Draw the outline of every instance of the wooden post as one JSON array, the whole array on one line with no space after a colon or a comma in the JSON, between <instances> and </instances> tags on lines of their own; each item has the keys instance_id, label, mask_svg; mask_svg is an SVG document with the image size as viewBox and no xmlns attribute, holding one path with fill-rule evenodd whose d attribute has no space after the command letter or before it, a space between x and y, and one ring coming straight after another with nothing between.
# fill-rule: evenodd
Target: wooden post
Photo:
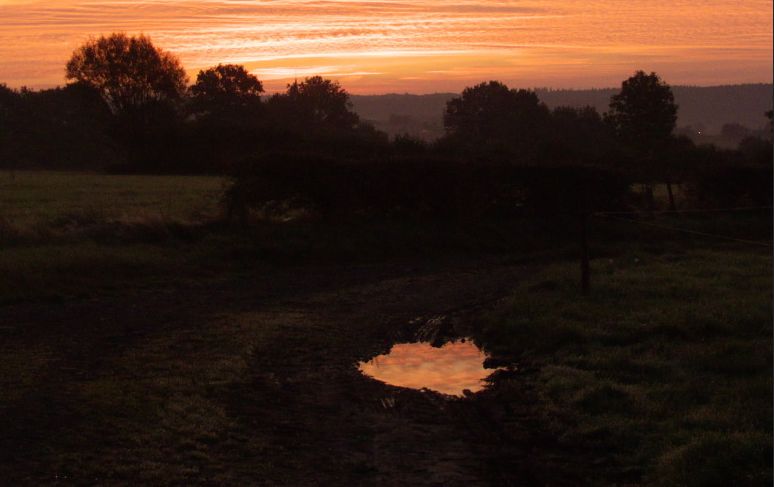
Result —
<instances>
[{"instance_id":1,"label":"wooden post","mask_svg":"<svg viewBox=\"0 0 774 487\"><path fill-rule=\"evenodd\" d=\"M647 212L648 210L649 215L652 219L652 213L655 209L655 200L653 183L648 182L645 186Z\"/></svg>"},{"instance_id":2,"label":"wooden post","mask_svg":"<svg viewBox=\"0 0 774 487\"><path fill-rule=\"evenodd\" d=\"M590 290L590 268L588 244L587 233L587 227L588 213L584 211L581 215L581 284L582 294L585 296L589 294Z\"/></svg>"},{"instance_id":3,"label":"wooden post","mask_svg":"<svg viewBox=\"0 0 774 487\"><path fill-rule=\"evenodd\" d=\"M676 211L677 209L672 187L671 180L668 179L666 183L667 190L669 199L669 207L670 211Z\"/></svg>"}]
</instances>

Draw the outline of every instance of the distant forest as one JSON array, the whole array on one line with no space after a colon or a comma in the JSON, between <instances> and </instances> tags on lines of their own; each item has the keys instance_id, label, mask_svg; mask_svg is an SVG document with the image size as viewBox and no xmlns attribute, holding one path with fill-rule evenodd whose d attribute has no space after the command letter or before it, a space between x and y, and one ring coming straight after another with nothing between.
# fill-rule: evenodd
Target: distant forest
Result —
<instances>
[{"instance_id":1,"label":"distant forest","mask_svg":"<svg viewBox=\"0 0 774 487\"><path fill-rule=\"evenodd\" d=\"M677 128L696 142L718 143L714 136L720 136L724 125L740 125L752 131L759 130L768 123L762 112L772 108L774 84L745 84L737 85L705 87L685 86L673 86L672 90L679 108ZM430 141L443 135L442 115L449 100L460 95L453 93L441 93L425 95L399 94L373 95L351 95L354 110L362 118L371 122L375 127L392 135L407 133ZM591 106L601 113L607 111L611 96L618 92L618 88L580 90L557 90L541 88L535 90L539 98L551 108L562 106Z\"/></svg>"}]
</instances>

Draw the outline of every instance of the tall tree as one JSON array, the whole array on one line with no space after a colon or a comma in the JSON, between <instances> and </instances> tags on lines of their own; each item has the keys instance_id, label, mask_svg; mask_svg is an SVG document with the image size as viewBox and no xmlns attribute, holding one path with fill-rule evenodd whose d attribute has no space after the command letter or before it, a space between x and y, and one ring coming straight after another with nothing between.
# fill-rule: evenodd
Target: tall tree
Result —
<instances>
[{"instance_id":1,"label":"tall tree","mask_svg":"<svg viewBox=\"0 0 774 487\"><path fill-rule=\"evenodd\" d=\"M537 156L539 143L545 134L550 112L533 91L510 89L504 84L497 81L490 81L466 88L461 95L448 101L444 115L444 122L447 142L474 155L489 157L518 158L523 161L531 161Z\"/></svg>"},{"instance_id":2,"label":"tall tree","mask_svg":"<svg viewBox=\"0 0 774 487\"><path fill-rule=\"evenodd\" d=\"M66 66L66 79L96 90L105 101L115 116L115 137L124 145L130 164L136 168L152 164L156 167L144 167L158 171L160 163L169 163L171 142L177 129L177 104L185 95L187 87L187 76L177 57L154 46L150 39L143 35L132 37L122 33L115 33L108 36L91 39L75 50Z\"/></svg>"},{"instance_id":3,"label":"tall tree","mask_svg":"<svg viewBox=\"0 0 774 487\"><path fill-rule=\"evenodd\" d=\"M674 102L674 96L670 87L655 73L647 74L643 71L637 71L633 76L623 81L620 92L611 98L609 116L620 136L628 143L645 152L649 151L654 145L665 144L671 136L676 124L678 107Z\"/></svg>"},{"instance_id":4,"label":"tall tree","mask_svg":"<svg viewBox=\"0 0 774 487\"><path fill-rule=\"evenodd\" d=\"M188 139L186 143L187 159L189 163L200 168L210 170L225 170L246 154L252 154L262 149L266 140L272 140L266 129L269 119L263 116L263 105L261 97L263 85L259 79L247 71L243 65L220 64L203 70L198 73L195 84L190 89L191 98L188 107L194 118L185 124Z\"/></svg>"},{"instance_id":5,"label":"tall tree","mask_svg":"<svg viewBox=\"0 0 774 487\"><path fill-rule=\"evenodd\" d=\"M257 77L249 73L243 66L230 64L225 65L219 64L218 66L202 70L198 73L196 82L191 88L191 92L195 111L212 113L217 112L241 112L253 109L261 104L261 94L264 90L263 85Z\"/></svg>"},{"instance_id":6,"label":"tall tree","mask_svg":"<svg viewBox=\"0 0 774 487\"><path fill-rule=\"evenodd\" d=\"M302 117L305 123L317 126L327 126L333 128L352 129L359 123L359 117L352 110L352 105L349 98L349 94L337 82L317 76L306 78L303 82L295 82L289 85L285 96L292 110Z\"/></svg>"},{"instance_id":7,"label":"tall tree","mask_svg":"<svg viewBox=\"0 0 774 487\"><path fill-rule=\"evenodd\" d=\"M663 156L671 141L677 118L678 107L675 103L671 88L654 72L647 74L643 71L637 71L633 76L623 81L620 92L611 98L608 119L613 125L618 135L625 144L632 148L646 167L641 168L649 178L653 177L655 171L665 176L670 199L670 209L676 209L668 168L658 166L658 158ZM647 186L649 202L652 206L652 185Z\"/></svg>"},{"instance_id":8,"label":"tall tree","mask_svg":"<svg viewBox=\"0 0 774 487\"><path fill-rule=\"evenodd\" d=\"M18 122L15 117L19 110L20 98L19 94L15 91L9 88L4 83L0 83L0 168L7 169L12 168L12 157L10 148L14 137L13 131L18 128Z\"/></svg>"},{"instance_id":9,"label":"tall tree","mask_svg":"<svg viewBox=\"0 0 774 487\"><path fill-rule=\"evenodd\" d=\"M91 39L75 50L66 66L66 79L84 84L97 90L116 114L158 102L177 101L183 97L186 91L187 79L185 72L178 58L154 46L149 37L142 35L133 38L123 33L116 33Z\"/></svg>"},{"instance_id":10,"label":"tall tree","mask_svg":"<svg viewBox=\"0 0 774 487\"><path fill-rule=\"evenodd\" d=\"M595 108L588 106L580 108L564 106L559 106L551 111L551 127L544 155L547 160L555 164L574 165L606 165L612 162L610 158L618 156L618 147L615 136L609 124L605 123L602 117Z\"/></svg>"}]
</instances>

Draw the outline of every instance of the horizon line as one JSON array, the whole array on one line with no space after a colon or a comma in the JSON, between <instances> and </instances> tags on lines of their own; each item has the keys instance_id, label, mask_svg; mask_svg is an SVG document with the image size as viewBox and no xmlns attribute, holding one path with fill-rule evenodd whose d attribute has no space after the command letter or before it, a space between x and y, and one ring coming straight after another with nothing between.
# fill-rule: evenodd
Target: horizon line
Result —
<instances>
[{"instance_id":1,"label":"horizon line","mask_svg":"<svg viewBox=\"0 0 774 487\"><path fill-rule=\"evenodd\" d=\"M557 88L549 86L535 86L527 87L510 85L506 82L491 78L467 85L464 89L490 81L499 81L514 89L524 89L534 91L600 91L620 89L620 86L588 87L575 87ZM402 92L392 91L377 93L352 93L340 80L333 78L325 78L338 82L341 86L351 96L428 96L452 94L459 94L463 90L457 91L411 92L406 91ZM763 86L767 85L774 86L774 81L759 81L757 82L748 82L713 84L670 84L670 88L714 88L748 86ZM0 85L18 91L25 89L32 91L44 91L65 88L73 83L50 85L28 85L22 84L15 86L0 80ZM264 92L263 96L269 96L284 92L280 90Z\"/></svg>"}]
</instances>

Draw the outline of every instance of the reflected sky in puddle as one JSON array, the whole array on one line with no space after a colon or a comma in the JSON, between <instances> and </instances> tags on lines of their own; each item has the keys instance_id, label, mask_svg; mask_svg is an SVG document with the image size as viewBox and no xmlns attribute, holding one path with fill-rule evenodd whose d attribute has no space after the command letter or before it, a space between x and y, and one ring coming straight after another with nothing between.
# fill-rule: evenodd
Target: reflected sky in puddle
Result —
<instances>
[{"instance_id":1,"label":"reflected sky in puddle","mask_svg":"<svg viewBox=\"0 0 774 487\"><path fill-rule=\"evenodd\" d=\"M417 389L425 388L451 395L463 395L464 390L478 392L484 388L484 379L494 371L483 368L483 363L487 355L469 340L445 343L441 348L434 347L427 343L407 343L394 345L388 354L378 356L367 362L360 362L359 369L366 375L392 385Z\"/></svg>"}]
</instances>

